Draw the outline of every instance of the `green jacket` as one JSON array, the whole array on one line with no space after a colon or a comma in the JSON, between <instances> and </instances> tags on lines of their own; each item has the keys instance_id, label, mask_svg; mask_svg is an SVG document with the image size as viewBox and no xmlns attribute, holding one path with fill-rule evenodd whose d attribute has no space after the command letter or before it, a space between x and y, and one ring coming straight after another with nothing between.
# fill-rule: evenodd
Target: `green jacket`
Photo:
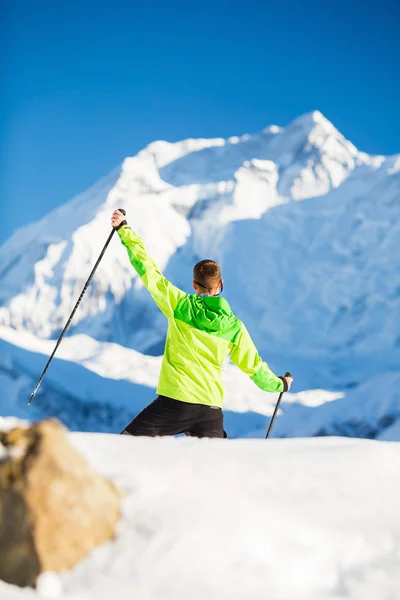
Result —
<instances>
[{"instance_id":1,"label":"green jacket","mask_svg":"<svg viewBox=\"0 0 400 600\"><path fill-rule=\"evenodd\" d=\"M260 357L244 325L233 313L228 303L224 298L186 293L176 287L164 277L146 251L141 238L127 226L122 226L118 231L122 243L127 249L130 261L150 293L153 299L168 320L168 329L166 343L157 390L158 394L186 402L221 407L223 402L222 366L229 352L232 361L264 391L275 392L284 391L284 382L274 374Z\"/></svg>"}]
</instances>

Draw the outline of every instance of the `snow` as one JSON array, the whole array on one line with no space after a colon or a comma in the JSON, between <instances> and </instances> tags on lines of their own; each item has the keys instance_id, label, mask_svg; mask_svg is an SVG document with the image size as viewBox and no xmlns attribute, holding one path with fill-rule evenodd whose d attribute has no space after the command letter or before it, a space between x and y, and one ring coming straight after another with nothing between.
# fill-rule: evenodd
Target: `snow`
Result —
<instances>
[{"instance_id":1,"label":"snow","mask_svg":"<svg viewBox=\"0 0 400 600\"><path fill-rule=\"evenodd\" d=\"M398 305L395 285L385 271L393 268L394 250L399 243L400 229L398 207L399 182L398 169L399 158L372 157L357 150L318 110L300 117L285 128L269 127L259 133L222 139L185 140L174 144L162 141L152 143L135 157L130 157L103 181L35 224L16 232L0 250L0 324L26 330L45 338L55 337L66 321L109 232L111 209L126 207L130 221L161 268L186 289L190 288L192 262L207 255L215 257L225 266L240 260L233 274L236 284L230 295L239 314L250 312L260 321L259 336L281 353L292 347L301 353L317 346L332 353L332 346L371 352L371 343L365 343L365 324L356 304L368 295L371 303L370 321L377 326L379 350L387 352L397 346L392 324ZM140 284L117 240L113 240L74 320L73 328L101 341L111 341L148 353L159 347L166 327ZM284 340L271 335L271 307L287 315ZM265 301L255 314L248 305L248 292L257 277L257 295ZM315 327L309 332L307 345L298 330L306 302L309 322ZM297 276L294 282L280 276L290 268ZM293 284L298 290L295 306L290 299ZM339 339L332 340L330 328L334 322ZM258 261L248 261L248 253ZM233 245L239 256L232 256Z\"/></svg>"},{"instance_id":2,"label":"snow","mask_svg":"<svg viewBox=\"0 0 400 600\"><path fill-rule=\"evenodd\" d=\"M112 343L100 342L85 335L74 335L64 339L31 406L26 405L31 393L55 345L55 340L43 340L28 332L16 331L10 328L0 327L0 414L33 420L54 415L74 430L120 432L145 405L155 398L157 382L161 364L161 357L146 356L134 350ZM394 425L400 418L400 374L396 369L372 377L362 384L344 390L304 389L300 392L292 391L284 395L272 433L272 437L296 437L326 435L341 435L393 440L400 440L399 430ZM264 393L228 360L223 369L225 428L229 437L246 437L263 438L279 395ZM358 373L353 365L352 376ZM301 365L294 370L301 372ZM276 370L276 363L270 365Z\"/></svg>"},{"instance_id":3,"label":"snow","mask_svg":"<svg viewBox=\"0 0 400 600\"><path fill-rule=\"evenodd\" d=\"M156 141L133 157L126 158L110 175L40 221L17 231L0 249L0 323L2 336L0 366L2 414L26 416L25 399L42 371L45 355L49 355L110 232L110 214L115 207L126 208L130 224L143 238L149 252L174 284L190 292L193 264L207 256L221 262L225 284L225 295L238 317L244 321L262 356L277 373L294 372L294 393L286 396L274 433L285 436L335 433L376 437L391 435L398 439L400 340L399 334L400 212L400 157L371 156L358 150L318 111L312 111L284 127L271 126L258 133L214 139L185 140L175 143ZM126 253L115 235L77 312L48 376L36 415L56 414L73 429L115 431L153 397L167 323L130 265ZM263 394L229 364L225 367L227 421L234 436L263 436L266 416L270 415L277 397ZM394 387L380 386L387 377Z\"/></svg>"},{"instance_id":4,"label":"snow","mask_svg":"<svg viewBox=\"0 0 400 600\"><path fill-rule=\"evenodd\" d=\"M115 540L100 546L68 573L45 573L40 579L37 591L17 588L0 582L0 596L5 600L31 599L40 597L70 600L146 599L181 600L191 599L270 600L397 600L400 593L400 523L397 499L400 493L400 444L333 438L287 440L238 440L152 439L94 434L70 434L70 439L87 457L96 470L111 478L123 491L122 516Z\"/></svg>"},{"instance_id":5,"label":"snow","mask_svg":"<svg viewBox=\"0 0 400 600\"><path fill-rule=\"evenodd\" d=\"M392 424L387 427L383 431L378 437L378 439L388 441L399 441L400 439L400 418L396 419L398 420L393 420Z\"/></svg>"}]
</instances>

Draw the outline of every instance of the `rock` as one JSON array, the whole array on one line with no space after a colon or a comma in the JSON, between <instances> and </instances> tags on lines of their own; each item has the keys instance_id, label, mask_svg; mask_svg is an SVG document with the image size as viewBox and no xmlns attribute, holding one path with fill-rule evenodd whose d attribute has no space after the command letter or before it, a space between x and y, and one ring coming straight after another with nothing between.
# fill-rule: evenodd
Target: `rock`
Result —
<instances>
[{"instance_id":1,"label":"rock","mask_svg":"<svg viewBox=\"0 0 400 600\"><path fill-rule=\"evenodd\" d=\"M21 586L35 586L38 576L45 571L59 571L71 568L97 545L114 537L115 526L120 514L118 491L112 483L95 473L86 460L68 441L65 428L57 422L48 420L40 422L28 428L17 427L7 432L0 432L0 442L6 449L5 456L0 455L0 578L7 582Z\"/></svg>"}]
</instances>

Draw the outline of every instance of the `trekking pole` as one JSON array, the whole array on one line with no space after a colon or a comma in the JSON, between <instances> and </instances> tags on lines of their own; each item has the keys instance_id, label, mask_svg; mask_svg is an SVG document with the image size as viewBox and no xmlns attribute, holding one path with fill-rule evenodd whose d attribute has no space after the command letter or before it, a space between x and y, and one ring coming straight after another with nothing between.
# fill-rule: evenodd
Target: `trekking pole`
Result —
<instances>
[{"instance_id":1,"label":"trekking pole","mask_svg":"<svg viewBox=\"0 0 400 600\"><path fill-rule=\"evenodd\" d=\"M280 403L284 393L284 391L282 391L279 396L275 409L273 413L265 439L267 439L268 438L271 431ZM292 376L289 372L285 372L285 377L292 377Z\"/></svg>"},{"instance_id":2,"label":"trekking pole","mask_svg":"<svg viewBox=\"0 0 400 600\"><path fill-rule=\"evenodd\" d=\"M31 404L32 400L35 396L38 389L41 384L49 366L71 322L76 311L79 306L82 299L90 283L101 260L116 230L113 228L90 274L70 316L62 332L50 357L33 392L32 393L28 402L28 406ZM126 211L122 209L118 209L125 217Z\"/></svg>"}]
</instances>

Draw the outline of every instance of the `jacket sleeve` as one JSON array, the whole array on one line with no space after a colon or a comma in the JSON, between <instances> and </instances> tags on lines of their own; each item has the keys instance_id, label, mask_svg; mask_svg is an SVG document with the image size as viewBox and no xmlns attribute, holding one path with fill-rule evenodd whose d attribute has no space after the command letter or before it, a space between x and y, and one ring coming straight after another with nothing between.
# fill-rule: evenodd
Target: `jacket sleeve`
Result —
<instances>
[{"instance_id":1,"label":"jacket sleeve","mask_svg":"<svg viewBox=\"0 0 400 600\"><path fill-rule=\"evenodd\" d=\"M268 392L282 392L286 387L282 378L277 377L269 368L268 364L263 361L259 355L255 346L243 323L238 339L232 343L230 356L232 361L245 373L250 376L253 382L261 389Z\"/></svg>"},{"instance_id":2,"label":"jacket sleeve","mask_svg":"<svg viewBox=\"0 0 400 600\"><path fill-rule=\"evenodd\" d=\"M162 275L152 258L148 256L141 238L128 226L123 226L118 229L118 233L122 243L126 247L131 264L141 278L144 284L149 291L153 299L162 312L168 317L172 317L175 309L181 298L187 294L172 284Z\"/></svg>"}]
</instances>

